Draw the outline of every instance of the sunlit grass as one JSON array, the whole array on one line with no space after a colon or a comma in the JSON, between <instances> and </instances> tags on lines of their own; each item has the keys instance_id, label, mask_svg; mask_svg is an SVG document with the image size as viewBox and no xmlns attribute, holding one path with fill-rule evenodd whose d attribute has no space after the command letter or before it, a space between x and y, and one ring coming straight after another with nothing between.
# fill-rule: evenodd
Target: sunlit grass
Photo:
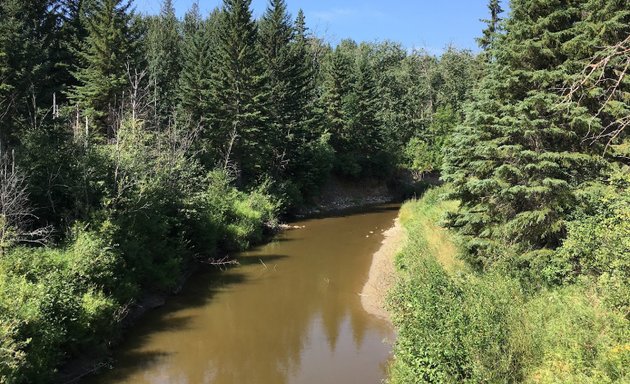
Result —
<instances>
[{"instance_id":1,"label":"sunlit grass","mask_svg":"<svg viewBox=\"0 0 630 384\"><path fill-rule=\"evenodd\" d=\"M630 330L627 319L606 307L593 287L586 283L530 291L524 289L517 280L496 271L479 272L469 268L461 258L457 235L440 225L447 211L457 209L457 202L443 199L446 186L428 191L421 199L407 202L400 211L400 219L406 230L408 239L397 258L399 282L390 299L398 335L394 360L390 368L390 383L401 384L432 382L563 383L630 383Z\"/></svg>"}]
</instances>

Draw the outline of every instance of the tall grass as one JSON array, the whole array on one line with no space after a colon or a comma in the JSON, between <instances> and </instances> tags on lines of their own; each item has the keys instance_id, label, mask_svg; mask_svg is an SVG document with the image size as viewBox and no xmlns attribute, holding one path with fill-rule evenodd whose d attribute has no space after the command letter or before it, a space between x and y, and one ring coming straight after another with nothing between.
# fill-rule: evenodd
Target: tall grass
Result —
<instances>
[{"instance_id":1,"label":"tall grass","mask_svg":"<svg viewBox=\"0 0 630 384\"><path fill-rule=\"evenodd\" d=\"M408 234L408 241L396 259L401 279L389 298L394 323L398 331L394 360L390 372L390 383L514 383L518 382L541 383L602 383L623 382L630 379L630 364L629 323L623 316L603 306L587 284L531 292L524 290L518 281L495 271L475 272L459 259L456 235L440 226L440 221L447 211L457 207L457 203L442 199L446 187L429 190L421 200L409 202L402 207L400 216Z\"/></svg>"}]
</instances>

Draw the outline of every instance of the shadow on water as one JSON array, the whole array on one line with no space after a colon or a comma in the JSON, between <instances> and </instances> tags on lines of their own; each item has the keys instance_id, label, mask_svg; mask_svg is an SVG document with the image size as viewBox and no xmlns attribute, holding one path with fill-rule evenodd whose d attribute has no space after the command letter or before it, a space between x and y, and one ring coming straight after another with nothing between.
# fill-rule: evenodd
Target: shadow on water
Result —
<instances>
[{"instance_id":1,"label":"shadow on water","mask_svg":"<svg viewBox=\"0 0 630 384\"><path fill-rule=\"evenodd\" d=\"M306 215L291 221L293 222L307 220L314 220L327 219L340 218L365 214L374 214L392 212L397 212L400 208L400 203L394 201L386 204L377 204L361 206L328 211Z\"/></svg>"},{"instance_id":2,"label":"shadow on water","mask_svg":"<svg viewBox=\"0 0 630 384\"><path fill-rule=\"evenodd\" d=\"M339 211L304 220L298 225L306 227L281 233L270 243L237 255L239 265L221 269L206 264L190 279L180 294L168 300L166 305L147 314L129 333L127 339L114 352L114 370L84 381L92 383L205 383L230 384L234 383L265 384L339 382L377 383L383 378L382 364L387 358L389 347L383 345L383 339L390 336L390 328L363 312L359 294L369 270L370 257L380 244L381 230L391 225L399 205L391 204Z\"/></svg>"},{"instance_id":3,"label":"shadow on water","mask_svg":"<svg viewBox=\"0 0 630 384\"><path fill-rule=\"evenodd\" d=\"M124 357L126 361L133 361L135 364L124 364L119 366L115 364L111 367L111 371L107 371L107 368L97 373L102 376L107 373L107 379L111 382L123 381L140 370L133 366L142 367L146 367L158 364L172 354L170 353L155 351L145 351L137 352L129 351L124 353ZM104 376L94 377L94 383L99 383L98 378ZM87 383L89 380L85 380Z\"/></svg>"},{"instance_id":4,"label":"shadow on water","mask_svg":"<svg viewBox=\"0 0 630 384\"><path fill-rule=\"evenodd\" d=\"M185 315L179 314L182 310L203 307L209 304L218 293L232 286L245 283L247 279L246 274L232 273L227 274L214 267L203 267L186 285L183 291L178 295L168 300L165 305L148 313L135 324L131 329L127 330L127 337L113 352L115 357L111 365L112 371L98 371L98 375L81 381L87 383L109 383L127 380L151 366L159 363L174 354L164 351L143 349L150 343L152 335L163 332L176 332L191 329L194 315Z\"/></svg>"}]
</instances>

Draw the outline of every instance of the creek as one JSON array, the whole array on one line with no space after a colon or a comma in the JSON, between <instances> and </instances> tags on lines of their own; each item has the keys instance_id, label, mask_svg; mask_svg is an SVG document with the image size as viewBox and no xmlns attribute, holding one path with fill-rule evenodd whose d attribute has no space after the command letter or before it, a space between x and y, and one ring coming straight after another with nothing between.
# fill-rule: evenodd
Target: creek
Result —
<instances>
[{"instance_id":1,"label":"creek","mask_svg":"<svg viewBox=\"0 0 630 384\"><path fill-rule=\"evenodd\" d=\"M360 293L367 279L373 253L378 250L383 238L382 232L391 227L398 211L398 205L385 205L292 223L301 228L284 231L269 243L238 255L239 265L224 271L208 268L194 275L180 294L169 299L166 305L147 314L127 333L125 341L113 352L113 368L83 381L98 384L120 383L183 384L309 384L336 383L378 384L385 378L394 334L390 324L366 312L362 307Z\"/></svg>"}]
</instances>

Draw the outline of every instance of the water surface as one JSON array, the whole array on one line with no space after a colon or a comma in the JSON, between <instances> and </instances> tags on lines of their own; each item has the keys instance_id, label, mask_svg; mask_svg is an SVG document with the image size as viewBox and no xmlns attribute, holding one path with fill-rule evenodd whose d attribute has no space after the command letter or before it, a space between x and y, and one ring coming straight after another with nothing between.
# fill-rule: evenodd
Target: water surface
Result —
<instances>
[{"instance_id":1,"label":"water surface","mask_svg":"<svg viewBox=\"0 0 630 384\"><path fill-rule=\"evenodd\" d=\"M210 270L194 275L180 295L169 299L167 305L147 315L127 334L127 339L115 352L113 369L86 381L101 384L109 383L196 384L271 384L343 383L377 384L383 379L394 333L389 324L366 313L362 308L359 294L367 278L372 255L379 248L383 231L391 227L397 213L397 206L381 206L363 212L302 221L293 224L306 227L281 233L273 242L239 255L241 266L219 273Z\"/></svg>"}]
</instances>

